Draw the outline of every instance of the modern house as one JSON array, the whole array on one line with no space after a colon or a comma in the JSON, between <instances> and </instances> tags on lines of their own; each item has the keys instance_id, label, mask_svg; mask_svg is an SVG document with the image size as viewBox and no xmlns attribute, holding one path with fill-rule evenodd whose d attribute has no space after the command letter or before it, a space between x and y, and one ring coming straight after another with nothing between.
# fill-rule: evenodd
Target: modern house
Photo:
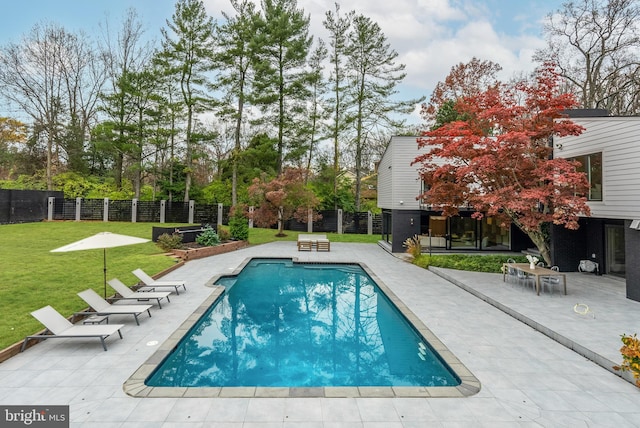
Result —
<instances>
[{"instance_id":1,"label":"modern house","mask_svg":"<svg viewBox=\"0 0 640 428\"><path fill-rule=\"evenodd\" d=\"M553 263L559 266L561 271L577 271L581 261L588 260L597 264L597 274L615 275L626 279L627 297L640 302L640 117L610 117L597 112L579 111L570 114L572 120L586 129L581 135L553 139L554 156L579 160L590 182L589 201L592 216L580 218L580 228L574 231L555 225L551 231L551 250ZM422 191L422 182L418 173L419 165L410 165L420 153L415 136L407 137L393 137L378 165L378 205L383 211L383 234L381 244L391 252L404 252L404 240L419 234L424 247L432 251L523 251L533 246L528 237L515 227L503 228L489 217L479 220L471 219L472 211L461 210L459 217L444 218L431 206L423 204L417 197Z\"/></svg>"},{"instance_id":2,"label":"modern house","mask_svg":"<svg viewBox=\"0 0 640 428\"><path fill-rule=\"evenodd\" d=\"M580 228L575 231L554 227L552 235L552 251L554 262L564 271L576 270L580 260L591 260L598 264L599 273L618 276L626 279L626 294L629 299L640 301L640 117L576 117L576 113L568 112L573 121L585 128L581 135L553 139L554 156L580 161L590 183L590 190L588 195L591 217L580 219Z\"/></svg>"},{"instance_id":3,"label":"modern house","mask_svg":"<svg viewBox=\"0 0 640 428\"><path fill-rule=\"evenodd\" d=\"M490 217L486 217L481 220L471 218L472 210L460 209L460 216L447 218L442 216L440 211L418 199L423 190L423 183L418 173L419 165L410 165L421 152L415 136L393 136L378 165L378 207L382 209L383 233L382 245L392 252L405 252L404 241L415 235L420 236L423 248L433 251L520 251L533 246L529 238L515 226L504 228Z\"/></svg>"}]
</instances>

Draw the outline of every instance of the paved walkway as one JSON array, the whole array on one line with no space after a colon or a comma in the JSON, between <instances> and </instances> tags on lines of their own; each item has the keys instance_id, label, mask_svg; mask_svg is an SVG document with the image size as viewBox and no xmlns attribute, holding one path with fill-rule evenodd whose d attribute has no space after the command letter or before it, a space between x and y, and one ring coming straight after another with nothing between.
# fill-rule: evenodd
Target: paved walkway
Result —
<instances>
[{"instance_id":1,"label":"paved walkway","mask_svg":"<svg viewBox=\"0 0 640 428\"><path fill-rule=\"evenodd\" d=\"M537 295L502 282L502 276L440 269L430 273L389 254L376 245L332 243L330 252L297 252L295 242L281 242L252 247L222 255L191 261L165 278L185 278L188 289L136 325L127 318L112 320L125 323L124 339L107 338L108 352L102 351L99 341L47 340L0 364L0 405L69 404L72 427L297 427L306 428L327 427L520 427L640 427L640 389L603 367L611 362L619 363L620 334L640 331L640 304L624 298L624 281L585 274L569 274L567 295ZM232 272L245 258L262 256L294 257L311 261L349 261L365 263L447 346L481 382L480 393L467 398L135 398L125 395L122 385L158 347L213 291L204 285L215 276ZM573 310L576 303L588 305L590 312L583 316ZM577 348L583 355L569 349L557 340ZM552 339L532 326L558 339Z\"/></svg>"}]
</instances>

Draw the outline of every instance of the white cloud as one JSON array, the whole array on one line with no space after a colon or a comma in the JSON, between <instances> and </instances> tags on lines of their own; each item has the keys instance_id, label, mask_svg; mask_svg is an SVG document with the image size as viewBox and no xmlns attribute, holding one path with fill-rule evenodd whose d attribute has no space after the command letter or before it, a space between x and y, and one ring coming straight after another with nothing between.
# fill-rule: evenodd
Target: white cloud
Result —
<instances>
[{"instance_id":1,"label":"white cloud","mask_svg":"<svg viewBox=\"0 0 640 428\"><path fill-rule=\"evenodd\" d=\"M544 45L540 35L542 26L541 21L547 11L540 7L540 1L530 0L505 3L501 1L485 0L354 0L349 2L339 1L343 15L353 10L370 18L379 24L390 44L399 54L399 62L406 64L407 76L403 85L403 97L408 98L424 95L428 97L437 82L444 79L452 67L461 62L468 62L472 57L497 62L503 67L502 78L507 79L515 75L532 71L535 65L531 60L533 52ZM316 37L326 38L326 32L322 25L326 12L335 10L335 0L298 0L298 6L311 16L311 33ZM220 10L231 11L229 0L205 0L208 12L217 17ZM537 15L532 17L530 7L535 3Z\"/></svg>"}]
</instances>

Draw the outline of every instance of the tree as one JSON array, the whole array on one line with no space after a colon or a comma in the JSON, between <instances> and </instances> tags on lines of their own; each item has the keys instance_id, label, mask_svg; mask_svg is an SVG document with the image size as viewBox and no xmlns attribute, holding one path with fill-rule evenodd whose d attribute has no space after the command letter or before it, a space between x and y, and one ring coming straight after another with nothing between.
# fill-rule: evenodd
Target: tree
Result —
<instances>
[{"instance_id":1,"label":"tree","mask_svg":"<svg viewBox=\"0 0 640 428\"><path fill-rule=\"evenodd\" d=\"M185 148L185 175L184 202L188 202L192 178L193 149L194 143L192 136L197 113L201 112L210 102L205 91L208 81L207 73L212 69L211 61L214 56L213 44L214 26L212 18L207 15L204 4L201 0L179 0L176 4L174 13L171 21L167 20L167 28L162 28L162 50L158 56L158 63L166 67L168 71L179 83L183 105L186 111Z\"/></svg>"},{"instance_id":2,"label":"tree","mask_svg":"<svg viewBox=\"0 0 640 428\"><path fill-rule=\"evenodd\" d=\"M351 107L355 126L354 146L356 179L355 204L356 210L360 210L361 177L364 168L363 157L369 133L381 128L400 129L404 128L405 120L398 119L398 114L409 114L423 99L395 101L391 98L398 92L397 87L406 76L404 64L395 63L399 54L392 49L378 24L367 17L360 15L354 18L352 29L348 36L347 61L348 77L350 84Z\"/></svg>"},{"instance_id":3,"label":"tree","mask_svg":"<svg viewBox=\"0 0 640 428\"><path fill-rule=\"evenodd\" d=\"M436 84L428 103L422 105L421 116L434 129L439 127L446 123L462 119L455 109L455 102L464 97L473 96L494 86L498 83L497 74L502 68L499 64L486 60L481 60L474 57L467 63L459 63L451 69L445 80Z\"/></svg>"},{"instance_id":4,"label":"tree","mask_svg":"<svg viewBox=\"0 0 640 428\"><path fill-rule=\"evenodd\" d=\"M534 83L523 81L511 86L500 84L477 94L463 97L456 102L456 110L465 115L466 120L447 123L441 127L424 133L418 140L418 146L430 148L426 153L417 157L413 163L421 163L420 172L428 190L419 196L426 203L436 206L446 216L457 215L461 206L469 206L475 211L473 217L478 219L487 216L495 217L505 225L512 222L530 237L547 263L551 264L549 241L544 227L550 222L571 229L578 229L578 215L589 215L590 211L584 196L589 186L584 173L576 172L577 163L559 158L554 160L549 142L552 136L580 135L582 128L563 116L563 111L575 105L575 99L569 94L559 94L558 82L560 77L554 69L548 65L537 70Z\"/></svg>"},{"instance_id":5,"label":"tree","mask_svg":"<svg viewBox=\"0 0 640 428\"><path fill-rule=\"evenodd\" d=\"M634 115L640 113L640 54L637 49L640 42L640 7L637 0L577 0L563 3L562 9L548 15L544 30L547 41L547 47L536 52L534 59L542 62L550 60L557 64L568 85L568 89L576 94L582 107L606 109L617 115Z\"/></svg>"},{"instance_id":6,"label":"tree","mask_svg":"<svg viewBox=\"0 0 640 428\"><path fill-rule=\"evenodd\" d=\"M301 129L301 136L308 136L308 150L305 175L304 180L307 183L311 173L311 168L312 162L316 154L318 144L324 137L325 126L323 124L329 117L329 112L326 107L326 102L325 97L327 89L327 85L323 75L323 68L322 63L326 58L327 54L327 50L323 41L319 40L318 44L311 54L308 63L310 68L309 75L309 85L310 87L309 98L306 104L307 113L303 115L303 119Z\"/></svg>"},{"instance_id":7,"label":"tree","mask_svg":"<svg viewBox=\"0 0 640 428\"><path fill-rule=\"evenodd\" d=\"M344 64L346 60L348 41L347 37L355 12L351 11L344 17L340 15L340 5L335 2L335 12L327 11L323 23L324 27L329 31L329 44L330 48L329 59L332 67L329 80L332 97L330 104L332 115L329 125L329 131L333 144L333 189L334 195L333 200L338 203L338 194L340 166L340 139L350 122L346 107L347 87L346 71ZM337 204L334 209L338 208Z\"/></svg>"},{"instance_id":8,"label":"tree","mask_svg":"<svg viewBox=\"0 0 640 428\"><path fill-rule=\"evenodd\" d=\"M304 11L297 8L297 0L262 0L263 17L257 28L257 41L259 48L257 53L256 74L254 82L254 102L261 106L264 115L263 120L274 124L277 130L278 150L278 173L282 172L285 156L289 150L296 151L298 145L304 141L294 139L296 124L301 115L300 102L308 97L308 74L304 67L313 39L309 35L310 18L304 15Z\"/></svg>"},{"instance_id":9,"label":"tree","mask_svg":"<svg viewBox=\"0 0 640 428\"><path fill-rule=\"evenodd\" d=\"M315 210L319 203L313 192L306 187L303 180L305 170L298 168L287 168L276 178L271 180L264 174L259 178L255 178L248 190L251 201L257 208L253 214L253 220L258 227L270 227L280 221L277 236L284 236L284 222L291 219L295 219L304 223L308 222L308 209ZM313 218L318 218L316 213Z\"/></svg>"},{"instance_id":10,"label":"tree","mask_svg":"<svg viewBox=\"0 0 640 428\"><path fill-rule=\"evenodd\" d=\"M258 15L253 2L246 0L231 0L231 4L236 12L236 16L232 17L223 12L226 23L217 27L217 53L215 57L216 68L220 71L215 87L224 93L219 112L225 117L229 117L235 121L234 134L234 146L231 157L232 165L232 206L236 205L238 201L238 156L242 148L242 128L248 92L252 80L251 69L256 47L253 38L256 28L256 22Z\"/></svg>"},{"instance_id":11,"label":"tree","mask_svg":"<svg viewBox=\"0 0 640 428\"><path fill-rule=\"evenodd\" d=\"M129 104L131 88L129 84L131 73L138 73L148 66L151 58L151 47L149 43L142 43L144 29L135 9L128 9L124 17L122 26L114 38L111 34L108 20L104 25L103 60L111 85L110 90L101 94L102 104L102 111L106 114L108 119L103 125L111 130L108 134L108 145L114 158L114 164L112 168L117 189L121 189L125 155L136 146L131 145L129 134L131 133L132 122L137 116Z\"/></svg>"},{"instance_id":12,"label":"tree","mask_svg":"<svg viewBox=\"0 0 640 428\"><path fill-rule=\"evenodd\" d=\"M19 151L21 145L24 145L27 141L27 129L25 124L15 119L6 117L0 117L0 179L7 179L14 168L16 155Z\"/></svg>"},{"instance_id":13,"label":"tree","mask_svg":"<svg viewBox=\"0 0 640 428\"><path fill-rule=\"evenodd\" d=\"M53 190L53 174L55 167L63 165L63 161L66 155L67 165L76 170L84 170L84 143L88 134L89 125L95 118L97 96L104 81L104 75L100 71L93 47L84 34L74 34L55 24L40 24L34 26L28 35L24 37L21 44L10 43L2 48L0 54L0 94L32 119L38 135L46 141L46 171L47 189Z\"/></svg>"}]
</instances>

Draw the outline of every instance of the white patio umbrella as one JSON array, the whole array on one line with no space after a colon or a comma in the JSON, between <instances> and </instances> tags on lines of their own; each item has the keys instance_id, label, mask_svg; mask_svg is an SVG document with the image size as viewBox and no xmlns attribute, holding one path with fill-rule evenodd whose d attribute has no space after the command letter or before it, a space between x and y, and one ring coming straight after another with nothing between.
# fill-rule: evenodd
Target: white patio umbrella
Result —
<instances>
[{"instance_id":1,"label":"white patio umbrella","mask_svg":"<svg viewBox=\"0 0 640 428\"><path fill-rule=\"evenodd\" d=\"M94 235L66 245L52 250L49 252L66 252L96 249L103 249L103 256L104 288L104 297L107 298L107 271L106 248L116 247L142 243L150 241L151 240L142 238L108 232L101 232Z\"/></svg>"}]
</instances>

